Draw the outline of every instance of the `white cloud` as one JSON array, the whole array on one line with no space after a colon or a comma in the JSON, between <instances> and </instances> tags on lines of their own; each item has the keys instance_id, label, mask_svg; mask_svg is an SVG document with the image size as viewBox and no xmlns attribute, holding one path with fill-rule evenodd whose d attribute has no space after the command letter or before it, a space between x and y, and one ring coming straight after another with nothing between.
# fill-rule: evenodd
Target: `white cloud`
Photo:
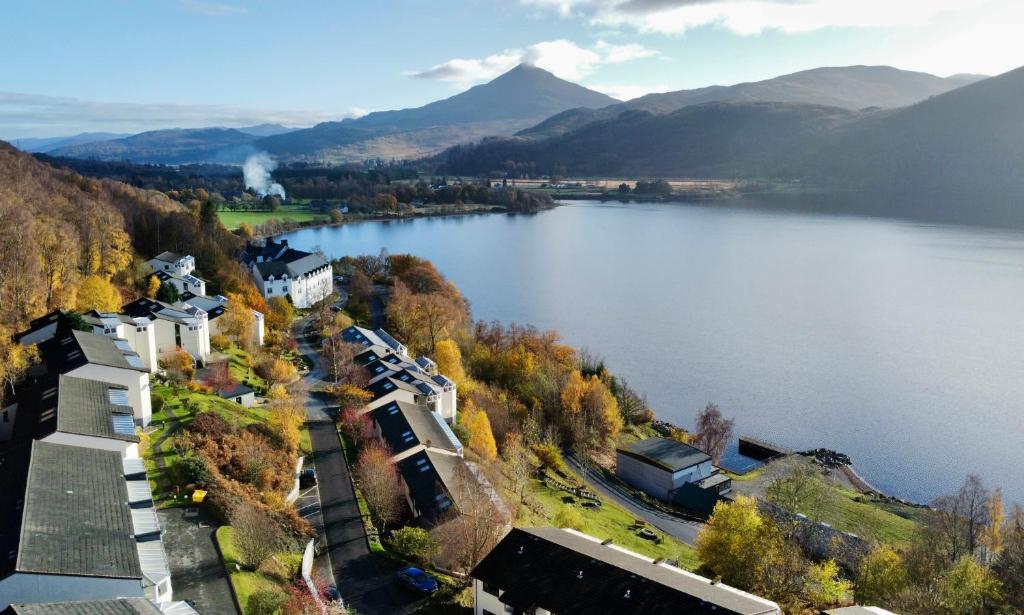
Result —
<instances>
[{"instance_id":1,"label":"white cloud","mask_svg":"<svg viewBox=\"0 0 1024 615\"><path fill-rule=\"evenodd\" d=\"M622 63L646 58L660 56L659 52L637 43L632 43L621 45L610 44L600 39L595 47L604 54L604 62L609 63Z\"/></svg>"},{"instance_id":2,"label":"white cloud","mask_svg":"<svg viewBox=\"0 0 1024 615\"><path fill-rule=\"evenodd\" d=\"M648 94L668 91L672 89L669 85L661 84L650 86L623 84L586 84L588 88L605 94L621 101L631 100Z\"/></svg>"},{"instance_id":3,"label":"white cloud","mask_svg":"<svg viewBox=\"0 0 1024 615\"><path fill-rule=\"evenodd\" d=\"M636 43L615 45L600 41L592 48L585 48L563 39L538 43L524 49L510 49L479 59L456 58L420 71L413 71L405 74L414 78L438 80L452 83L458 86L463 86L492 79L521 63L527 63L549 71L563 79L578 80L590 74L601 64L621 63L660 55L655 51Z\"/></svg>"},{"instance_id":4,"label":"white cloud","mask_svg":"<svg viewBox=\"0 0 1024 615\"><path fill-rule=\"evenodd\" d=\"M71 98L4 92L0 92L0 138L46 137L71 135L81 132L138 132L157 129L206 127L213 126L237 127L266 123L277 123L289 126L307 126L323 121L336 120L365 114L365 110L360 109L338 112L299 110L268 110L219 105L149 104L93 101Z\"/></svg>"},{"instance_id":5,"label":"white cloud","mask_svg":"<svg viewBox=\"0 0 1024 615\"><path fill-rule=\"evenodd\" d=\"M677 34L702 26L720 27L742 35L754 35L771 29L789 33L813 31L833 27L853 27L862 28L924 25L941 13L977 7L977 2L970 0L841 0L519 0L523 4L553 11L563 16L582 16L594 24L615 27L629 25L642 32Z\"/></svg>"}]
</instances>

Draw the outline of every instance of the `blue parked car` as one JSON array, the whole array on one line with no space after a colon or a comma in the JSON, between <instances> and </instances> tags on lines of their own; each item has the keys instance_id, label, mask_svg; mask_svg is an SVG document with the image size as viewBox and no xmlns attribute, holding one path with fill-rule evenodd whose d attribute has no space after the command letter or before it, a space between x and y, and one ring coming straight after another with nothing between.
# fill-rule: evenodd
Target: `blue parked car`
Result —
<instances>
[{"instance_id":1,"label":"blue parked car","mask_svg":"<svg viewBox=\"0 0 1024 615\"><path fill-rule=\"evenodd\" d=\"M340 593L335 585L328 585L321 590L321 594L324 600L332 603L340 599Z\"/></svg>"},{"instance_id":2,"label":"blue parked car","mask_svg":"<svg viewBox=\"0 0 1024 615\"><path fill-rule=\"evenodd\" d=\"M422 570L411 566L398 571L397 576L399 583L419 593L428 594L435 592L439 586L436 579Z\"/></svg>"}]
</instances>

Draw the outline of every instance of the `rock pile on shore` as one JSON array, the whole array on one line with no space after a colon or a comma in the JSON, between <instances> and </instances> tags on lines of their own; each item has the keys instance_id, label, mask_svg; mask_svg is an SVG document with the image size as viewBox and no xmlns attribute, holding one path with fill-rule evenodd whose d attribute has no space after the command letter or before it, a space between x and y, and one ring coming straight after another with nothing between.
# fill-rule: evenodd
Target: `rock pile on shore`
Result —
<instances>
[{"instance_id":1,"label":"rock pile on shore","mask_svg":"<svg viewBox=\"0 0 1024 615\"><path fill-rule=\"evenodd\" d=\"M832 469L836 469L845 466L852 466L852 459L847 455L833 450L822 448L817 448L807 451L802 451L798 453L799 455L813 458L815 462L824 467Z\"/></svg>"}]
</instances>

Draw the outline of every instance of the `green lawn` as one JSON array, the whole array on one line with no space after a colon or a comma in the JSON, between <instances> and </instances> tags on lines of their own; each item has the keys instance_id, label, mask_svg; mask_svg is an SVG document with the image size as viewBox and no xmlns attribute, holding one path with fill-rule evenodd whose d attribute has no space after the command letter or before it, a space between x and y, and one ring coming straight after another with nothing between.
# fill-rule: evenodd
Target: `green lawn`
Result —
<instances>
[{"instance_id":1,"label":"green lawn","mask_svg":"<svg viewBox=\"0 0 1024 615\"><path fill-rule=\"evenodd\" d=\"M218 216L225 227L231 230L238 228L243 221L251 225L263 224L272 219L276 219L280 221L306 222L313 221L327 221L328 216L319 212L302 209L295 209L283 208L277 211L218 211Z\"/></svg>"},{"instance_id":2,"label":"green lawn","mask_svg":"<svg viewBox=\"0 0 1024 615\"><path fill-rule=\"evenodd\" d=\"M603 505L598 509L576 507L585 520L584 532L601 539L611 538L616 545L652 558L663 558L677 561L684 569L693 570L700 566L695 549L651 527L662 540L660 544L640 537L634 525L635 517L609 500L602 498ZM549 488L538 480L531 480L530 492L544 512L525 506L518 520L518 525L531 526L551 525L553 516L567 503L566 499L574 502L576 498L567 493ZM582 483L574 473L569 476L577 484Z\"/></svg>"},{"instance_id":3,"label":"green lawn","mask_svg":"<svg viewBox=\"0 0 1024 615\"><path fill-rule=\"evenodd\" d=\"M183 387L175 387L154 383L151 394L164 400L163 407L157 412L153 412L152 426L156 429L148 434L149 449L143 453L155 499L159 506L170 506L187 503L184 499L175 497L177 487L184 487L185 481L177 466L178 455L174 449L174 436L199 413L209 411L216 412L233 424L242 427L258 422L265 423L269 419L270 410L264 407L247 408L230 400L226 400L214 395L193 392ZM162 468L158 460L163 462Z\"/></svg>"},{"instance_id":4,"label":"green lawn","mask_svg":"<svg viewBox=\"0 0 1024 615\"><path fill-rule=\"evenodd\" d=\"M887 508L869 500L855 492L829 484L820 503L804 513L813 519L825 522L842 531L850 532L862 537L896 545L904 545L909 543L915 538L921 527L918 522L900 515Z\"/></svg>"},{"instance_id":5,"label":"green lawn","mask_svg":"<svg viewBox=\"0 0 1024 615\"><path fill-rule=\"evenodd\" d=\"M236 346L232 345L222 353L228 356L229 370L233 379L238 382L246 383L257 391L257 394L261 394L268 389L267 382L254 371L248 364L249 354Z\"/></svg>"},{"instance_id":6,"label":"green lawn","mask_svg":"<svg viewBox=\"0 0 1024 615\"><path fill-rule=\"evenodd\" d=\"M221 551L230 582L244 613L248 611L248 600L253 593L260 590L269 590L283 593L298 574L301 565L302 553L281 553L276 556L278 572L284 574L271 574L262 570L252 571L240 569L239 558L232 541L233 529L229 526L222 526L216 530L216 538Z\"/></svg>"}]
</instances>

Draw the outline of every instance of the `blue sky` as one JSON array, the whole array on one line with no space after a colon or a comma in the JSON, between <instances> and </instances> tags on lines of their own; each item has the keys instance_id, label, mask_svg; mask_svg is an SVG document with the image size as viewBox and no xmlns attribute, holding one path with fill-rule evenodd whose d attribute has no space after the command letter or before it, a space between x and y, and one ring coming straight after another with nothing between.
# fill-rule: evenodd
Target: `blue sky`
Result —
<instances>
[{"instance_id":1,"label":"blue sky","mask_svg":"<svg viewBox=\"0 0 1024 615\"><path fill-rule=\"evenodd\" d=\"M421 105L493 77L525 59L560 75L622 98L645 93L761 79L820 65L885 64L944 75L961 72L998 73L1024 64L1024 42L1016 28L1024 21L1024 9L1014 0L486 0L330 1L244 0L128 0L50 1L4 0L0 36L0 138L59 135L88 130L134 131L169 126L240 125L267 120L299 125L375 110Z\"/></svg>"}]
</instances>

